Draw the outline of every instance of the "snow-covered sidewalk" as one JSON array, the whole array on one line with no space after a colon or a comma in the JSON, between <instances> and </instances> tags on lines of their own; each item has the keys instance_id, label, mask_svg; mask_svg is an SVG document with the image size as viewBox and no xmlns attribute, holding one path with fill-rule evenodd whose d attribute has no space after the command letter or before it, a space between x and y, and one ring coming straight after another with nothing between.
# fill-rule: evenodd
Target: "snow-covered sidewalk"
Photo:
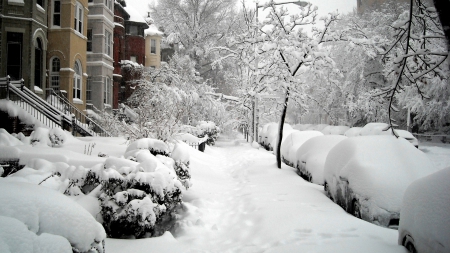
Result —
<instances>
[{"instance_id":1,"label":"snow-covered sidewalk","mask_svg":"<svg viewBox=\"0 0 450 253\"><path fill-rule=\"evenodd\" d=\"M277 169L274 155L262 149L255 149L243 141L221 140L213 147L207 147L205 153L191 149L191 169L193 186L184 195L184 207L177 225L175 229L158 238L130 240L106 239L106 249L107 253L130 252L407 252L404 247L397 245L397 231L377 226L358 219L348 214L324 195L323 187L306 182L295 173L294 169L284 165L281 170Z\"/></svg>"}]
</instances>

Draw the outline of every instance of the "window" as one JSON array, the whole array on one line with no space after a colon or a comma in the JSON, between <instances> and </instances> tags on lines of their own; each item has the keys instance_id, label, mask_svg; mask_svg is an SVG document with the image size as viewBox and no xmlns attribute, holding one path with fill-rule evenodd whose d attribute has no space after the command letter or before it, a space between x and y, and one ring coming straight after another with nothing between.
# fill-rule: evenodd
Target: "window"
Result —
<instances>
[{"instance_id":1,"label":"window","mask_svg":"<svg viewBox=\"0 0 450 253\"><path fill-rule=\"evenodd\" d=\"M50 64L50 71L51 69L50 76L50 85L53 90L59 90L60 84L60 72L59 74L60 68L60 59L56 57L53 57Z\"/></svg>"},{"instance_id":2,"label":"window","mask_svg":"<svg viewBox=\"0 0 450 253\"><path fill-rule=\"evenodd\" d=\"M74 29L80 33L83 34L83 7L78 1L75 8Z\"/></svg>"},{"instance_id":3,"label":"window","mask_svg":"<svg viewBox=\"0 0 450 253\"><path fill-rule=\"evenodd\" d=\"M129 32L130 35L138 35L138 27L134 25L132 25L128 28L130 29Z\"/></svg>"},{"instance_id":4,"label":"window","mask_svg":"<svg viewBox=\"0 0 450 253\"><path fill-rule=\"evenodd\" d=\"M73 92L73 98L79 99L83 98L81 97L82 81L82 73L81 64L77 61L76 60L74 69L75 73L74 75Z\"/></svg>"},{"instance_id":5,"label":"window","mask_svg":"<svg viewBox=\"0 0 450 253\"><path fill-rule=\"evenodd\" d=\"M90 76L87 78L86 91L86 103L92 103L92 78Z\"/></svg>"},{"instance_id":6,"label":"window","mask_svg":"<svg viewBox=\"0 0 450 253\"><path fill-rule=\"evenodd\" d=\"M156 54L156 41L155 39L151 39L151 52L149 53L153 54Z\"/></svg>"},{"instance_id":7,"label":"window","mask_svg":"<svg viewBox=\"0 0 450 253\"><path fill-rule=\"evenodd\" d=\"M21 68L22 64L21 59L22 61L22 51L23 35L22 33L8 32L7 33L7 62L6 66L7 70L7 74L11 77L12 80L19 80L22 76Z\"/></svg>"},{"instance_id":8,"label":"window","mask_svg":"<svg viewBox=\"0 0 450 253\"><path fill-rule=\"evenodd\" d=\"M108 9L112 10L112 0L105 0L105 5Z\"/></svg>"},{"instance_id":9,"label":"window","mask_svg":"<svg viewBox=\"0 0 450 253\"><path fill-rule=\"evenodd\" d=\"M108 76L107 78L106 76L104 86L105 84L104 91L104 104L106 104L110 105L111 103L111 91L112 89L111 80Z\"/></svg>"},{"instance_id":10,"label":"window","mask_svg":"<svg viewBox=\"0 0 450 253\"><path fill-rule=\"evenodd\" d=\"M111 46L112 42L111 38L112 36L110 32L106 30L105 31L105 55L106 53L109 57L111 54Z\"/></svg>"},{"instance_id":11,"label":"window","mask_svg":"<svg viewBox=\"0 0 450 253\"><path fill-rule=\"evenodd\" d=\"M92 50L92 29L87 29L87 51L91 52Z\"/></svg>"},{"instance_id":12,"label":"window","mask_svg":"<svg viewBox=\"0 0 450 253\"><path fill-rule=\"evenodd\" d=\"M44 0L36 0L36 3L42 7L44 7Z\"/></svg>"},{"instance_id":13,"label":"window","mask_svg":"<svg viewBox=\"0 0 450 253\"><path fill-rule=\"evenodd\" d=\"M54 1L53 6L53 25L56 26L60 26L61 14L61 1L57 0L58 1Z\"/></svg>"},{"instance_id":14,"label":"window","mask_svg":"<svg viewBox=\"0 0 450 253\"><path fill-rule=\"evenodd\" d=\"M135 56L130 56L130 61L135 62L137 62L137 57Z\"/></svg>"},{"instance_id":15,"label":"window","mask_svg":"<svg viewBox=\"0 0 450 253\"><path fill-rule=\"evenodd\" d=\"M42 66L43 56L42 43L40 39L38 38L36 39L35 52L35 59L34 78L34 86L41 87L42 89Z\"/></svg>"}]
</instances>

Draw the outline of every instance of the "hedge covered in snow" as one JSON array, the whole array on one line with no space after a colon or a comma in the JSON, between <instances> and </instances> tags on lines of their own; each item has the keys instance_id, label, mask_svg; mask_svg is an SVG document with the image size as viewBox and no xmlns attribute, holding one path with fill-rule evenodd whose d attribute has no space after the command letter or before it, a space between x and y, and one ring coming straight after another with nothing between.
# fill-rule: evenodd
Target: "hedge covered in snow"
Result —
<instances>
[{"instance_id":1,"label":"hedge covered in snow","mask_svg":"<svg viewBox=\"0 0 450 253\"><path fill-rule=\"evenodd\" d=\"M183 192L190 187L190 176L188 147L185 143L167 144L159 140L144 138L130 143L122 157L106 156L97 158L104 162L89 167L69 165L70 158L63 162L52 160L50 156L41 156L45 159L27 157L28 161L23 169L5 179L14 182L27 182L48 187L60 192L75 200L88 199L91 204L84 208L91 210L91 214L102 224L108 237L121 238L137 238L157 236L170 229L173 224L174 213L181 202ZM63 150L67 138L73 138L69 133L56 130L40 129L28 137L28 143L19 141L13 136L3 132L0 133L1 141L0 145L11 144L8 148L16 150L19 158L23 150L11 146L23 145L27 151L36 149L53 151L53 147Z\"/></svg>"}]
</instances>

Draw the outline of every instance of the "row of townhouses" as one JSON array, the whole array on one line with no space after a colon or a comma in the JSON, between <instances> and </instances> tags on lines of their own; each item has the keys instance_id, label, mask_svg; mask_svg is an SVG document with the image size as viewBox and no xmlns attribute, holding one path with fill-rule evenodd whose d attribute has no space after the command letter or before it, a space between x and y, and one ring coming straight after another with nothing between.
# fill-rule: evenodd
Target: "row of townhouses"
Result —
<instances>
[{"instance_id":1,"label":"row of townhouses","mask_svg":"<svg viewBox=\"0 0 450 253\"><path fill-rule=\"evenodd\" d=\"M12 80L23 79L25 86L44 99L52 92L56 91L63 95L80 110L84 111L91 106L101 110L115 109L126 97L128 78L132 78L124 75L122 66L124 62L137 64L147 67L159 67L161 62L161 51L160 47L162 34L152 22L152 18L144 18L134 9L126 4L126 0L0 0L0 77L10 76Z\"/></svg>"}]
</instances>

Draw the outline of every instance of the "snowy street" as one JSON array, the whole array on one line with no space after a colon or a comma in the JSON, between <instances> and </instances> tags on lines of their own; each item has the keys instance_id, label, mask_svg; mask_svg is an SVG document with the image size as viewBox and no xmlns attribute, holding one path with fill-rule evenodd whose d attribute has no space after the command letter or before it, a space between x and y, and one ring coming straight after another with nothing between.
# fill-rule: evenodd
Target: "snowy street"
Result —
<instances>
[{"instance_id":1,"label":"snowy street","mask_svg":"<svg viewBox=\"0 0 450 253\"><path fill-rule=\"evenodd\" d=\"M205 153L191 149L191 166L193 186L183 195L184 207L175 229L158 238L130 240L106 239L106 251L114 253L119 252L332 252L407 252L404 247L397 245L398 231L377 226L351 216L325 196L322 187L305 181L295 173L294 169L284 165L281 170L277 169L274 155L263 149L255 149L243 140L237 141L220 139L214 147L207 147Z\"/></svg>"}]
</instances>

